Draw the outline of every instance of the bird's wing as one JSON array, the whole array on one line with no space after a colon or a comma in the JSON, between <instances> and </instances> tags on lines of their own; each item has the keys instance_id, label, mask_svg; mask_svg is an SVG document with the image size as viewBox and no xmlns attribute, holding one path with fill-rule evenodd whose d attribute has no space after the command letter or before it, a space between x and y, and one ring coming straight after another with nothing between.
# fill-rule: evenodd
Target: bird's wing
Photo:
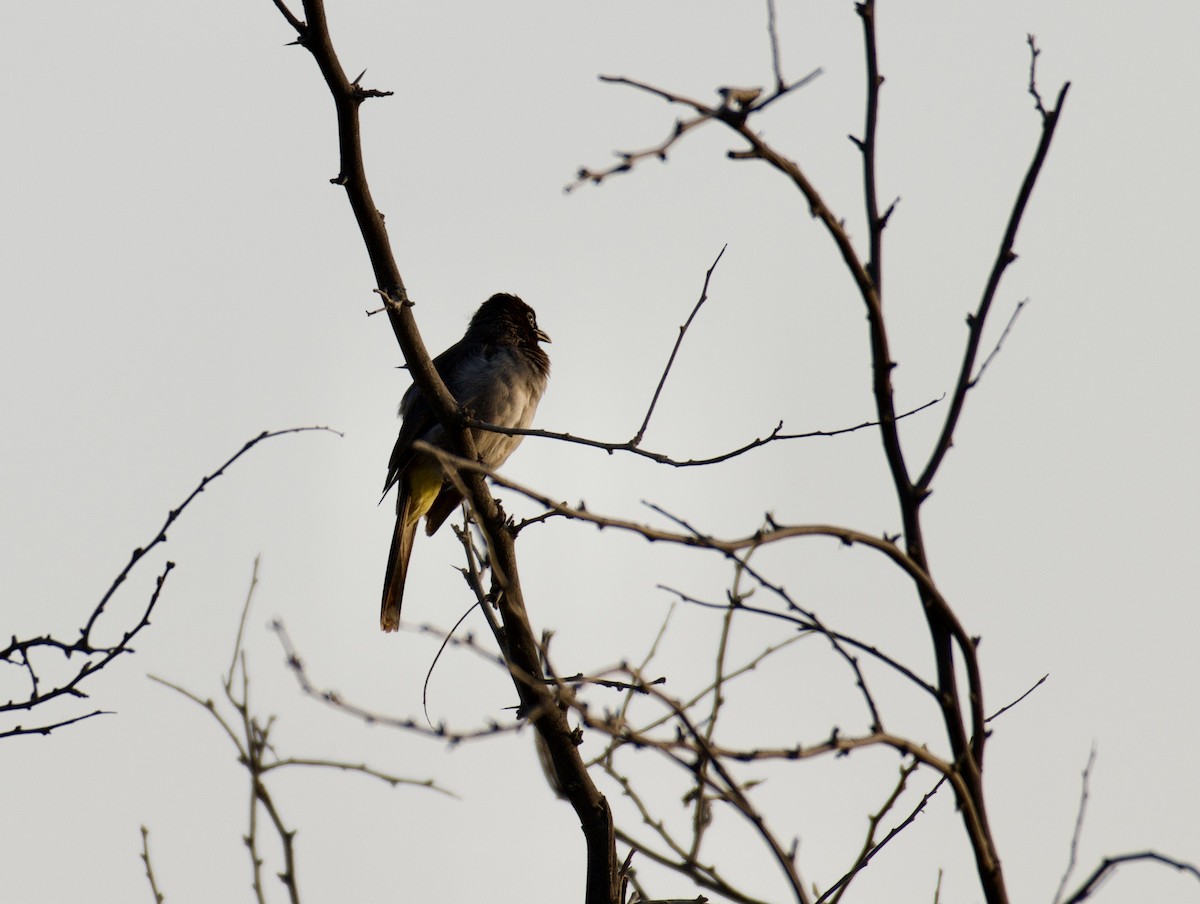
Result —
<instances>
[{"instance_id":1,"label":"bird's wing","mask_svg":"<svg viewBox=\"0 0 1200 904\"><path fill-rule=\"evenodd\" d=\"M414 453L412 445L417 439L436 444L444 434L432 408L415 383L405 392L400 404L400 413L403 419L399 434L389 461L388 473L383 492L387 493L411 463ZM469 370L471 361L481 355L483 349L478 344L459 341L433 359L434 366L452 394L461 401L457 386L461 381L458 376L464 369Z\"/></svg>"}]
</instances>

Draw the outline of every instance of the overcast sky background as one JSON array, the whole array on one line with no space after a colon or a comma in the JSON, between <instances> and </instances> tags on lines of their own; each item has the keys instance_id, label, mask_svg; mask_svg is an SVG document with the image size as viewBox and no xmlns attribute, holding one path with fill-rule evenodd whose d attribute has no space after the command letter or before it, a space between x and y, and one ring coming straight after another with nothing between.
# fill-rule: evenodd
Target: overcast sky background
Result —
<instances>
[{"instance_id":1,"label":"overcast sky background","mask_svg":"<svg viewBox=\"0 0 1200 904\"><path fill-rule=\"evenodd\" d=\"M19 717L24 725L98 708L116 712L43 736L0 741L0 864L7 902L149 901L137 827L149 826L156 874L169 902L250 901L245 779L221 730L200 708L146 678L157 673L205 697L218 696L255 556L263 559L246 641L255 702L285 755L338 758L441 783L462 801L347 774L285 773L272 787L298 842L300 888L307 901L462 900L561 901L581 898L583 846L574 816L542 783L528 733L454 749L356 722L301 697L266 622L283 618L315 681L377 710L416 716L434 643L412 634L380 635L376 610L393 513L377 503L406 378L390 328L374 309L372 276L337 175L333 106L313 63L269 1L190 4L7 3L0 12L0 113L5 123L0 255L3 452L0 633L72 637L114 575L204 475L261 430L324 423L345 433L282 437L256 450L206 491L122 591L106 622L114 633L132 623L166 557L178 563L149 631L88 686L92 700ZM1049 902L1066 861L1084 763L1098 749L1079 863L1084 874L1105 855L1148 849L1200 860L1196 548L1200 547L1195 274L1200 6L1183 3L880 3L882 200L902 197L887 233L885 288L899 406L915 407L951 390L966 329L1040 126L1026 90L1029 31L1039 37L1043 93L1073 82L1062 123L998 298L988 348L1018 301L1030 301L976 393L925 511L932 570L980 647L990 712L1050 674L1049 681L997 723L986 769L991 814L1013 900ZM575 170L660 141L682 110L595 77L622 74L708 100L716 87L770 82L764 3L330 3L332 32L347 71L396 94L363 109L367 169L430 350L455 342L474 308L495 290L520 293L552 336L553 377L537 425L614 441L632 436L707 266L728 245L644 444L684 459L721 453L784 423L794 432L854 425L872 416L865 317L828 238L784 179L760 164L724 160L739 144L714 126L605 186L563 194ZM546 440L528 440L505 469L508 476L603 513L650 521L647 499L722 537L751 534L768 510L783 523L832 522L876 533L900 529L878 440L868 433L771 446L716 468L681 471ZM585 672L644 654L672 599L657 584L720 600L731 570L717 559L555 521L522 536L522 575L535 628L553 628L559 670ZM859 159L846 134L862 131L861 30L851 4L779 2L783 64L792 79L820 66L825 73L757 123L778 149L800 162L862 248ZM928 671L928 646L911 588L868 553L803 540L762 552L758 562L833 626L861 635ZM802 874L824 888L842 873L895 772L895 757L866 753L775 777L758 792L781 835L799 834ZM811 640L797 644L738 699L748 729L773 724L786 744L862 727L845 676ZM862 875L859 900L931 901L941 866L943 902L982 899L949 796L944 795ZM418 539L404 615L449 626L467 605L452 534ZM467 727L504 714L512 687L465 656L447 657L432 678L430 713ZM683 688L712 651L716 617L677 611L659 667ZM1131 865L1099 900L1200 901L1200 884L1159 867ZM709 855L773 901L783 892L733 819ZM904 693L883 692L891 727L945 749L935 725ZM904 424L911 462L924 461L945 405ZM781 634L747 622L735 643L742 659ZM696 894L684 881L660 876L650 887L664 898ZM22 691L21 672L2 673L4 700ZM668 815L683 814L664 781ZM510 511L537 511L509 494Z\"/></svg>"}]
</instances>

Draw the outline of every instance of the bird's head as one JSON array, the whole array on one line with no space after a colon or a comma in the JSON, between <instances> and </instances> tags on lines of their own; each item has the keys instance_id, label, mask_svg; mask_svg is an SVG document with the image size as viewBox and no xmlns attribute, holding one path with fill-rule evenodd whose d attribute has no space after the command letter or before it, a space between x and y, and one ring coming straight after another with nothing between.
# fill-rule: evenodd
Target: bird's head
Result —
<instances>
[{"instance_id":1,"label":"bird's head","mask_svg":"<svg viewBox=\"0 0 1200 904\"><path fill-rule=\"evenodd\" d=\"M550 337L538 327L534 310L517 296L505 293L497 293L483 303L473 316L465 338L480 341L515 345L536 350L538 343L551 343Z\"/></svg>"}]
</instances>

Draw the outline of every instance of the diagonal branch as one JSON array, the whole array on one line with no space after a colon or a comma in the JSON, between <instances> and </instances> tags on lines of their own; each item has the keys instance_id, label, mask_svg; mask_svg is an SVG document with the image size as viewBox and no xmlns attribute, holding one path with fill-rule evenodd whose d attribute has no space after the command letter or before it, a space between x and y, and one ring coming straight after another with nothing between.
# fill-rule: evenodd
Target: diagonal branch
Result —
<instances>
[{"instance_id":1,"label":"diagonal branch","mask_svg":"<svg viewBox=\"0 0 1200 904\"><path fill-rule=\"evenodd\" d=\"M538 647L525 607L516 560L514 536L502 511L487 489L482 473L467 473L465 497L476 516L493 558L494 570L506 579L494 589L505 632L500 641L525 716L530 717L546 745L562 786L580 820L588 846L586 904L616 904L620 891L620 864L617 860L610 808L586 772L567 719L550 690L538 681L523 680L525 676L541 677ZM323 0L303 0L306 24L288 16L289 25L298 33L298 42L312 53L334 99L337 114L341 172L335 182L344 186L374 270L378 289L385 299L388 315L411 374L449 436L453 450L471 461L479 456L458 405L435 370L413 319L410 302L394 258L383 220L371 196L362 159L359 106L371 94L348 80L330 38Z\"/></svg>"},{"instance_id":2,"label":"diagonal branch","mask_svg":"<svg viewBox=\"0 0 1200 904\"><path fill-rule=\"evenodd\" d=\"M707 299L709 284L713 273L728 246L724 245L706 273L700 296L685 322L679 329L679 334L673 347L664 370L656 387L642 423L629 443L630 447L637 447L643 438L661 393L687 331L700 309Z\"/></svg>"},{"instance_id":3,"label":"diagonal branch","mask_svg":"<svg viewBox=\"0 0 1200 904\"><path fill-rule=\"evenodd\" d=\"M128 562L118 573L93 609L80 631L79 639L69 643L49 635L23 639L14 638L0 653L0 661L18 665L28 673L30 689L23 699L0 703L0 713L27 710L60 697L87 698L87 693L81 688L86 679L103 669L120 656L134 652L131 642L150 624L151 617L162 595L166 580L175 567L174 562L167 561L156 579L154 588L137 621L132 628L123 631L118 641L107 645L99 643L93 637L111 601L138 565L157 547L167 542L169 530L196 499L242 457L261 442L280 436L302 432L319 431L340 434L328 427L311 426L264 432L247 442L213 472L205 476L184 500L171 510L150 542L133 550ZM48 690L41 687L43 679L34 663L42 650L52 651L69 660L78 654L80 661L73 674ZM97 712L33 728L19 727L0 736L37 733L46 734L53 730L103 713Z\"/></svg>"},{"instance_id":4,"label":"diagonal branch","mask_svg":"<svg viewBox=\"0 0 1200 904\"><path fill-rule=\"evenodd\" d=\"M1040 97L1035 93L1042 122L1041 136L1011 211L1000 245L981 298L975 311L967 317L968 337L956 384L941 433L928 462L915 484L922 493L928 489L953 441L953 436L963 409L966 397L973 385L973 373L987 318L1004 272L1018 258L1013 249L1018 231L1031 196L1048 154L1070 85L1067 81L1059 91L1054 107L1048 110L1042 107ZM1038 51L1031 38L1031 91L1035 92L1034 71Z\"/></svg>"}]
</instances>

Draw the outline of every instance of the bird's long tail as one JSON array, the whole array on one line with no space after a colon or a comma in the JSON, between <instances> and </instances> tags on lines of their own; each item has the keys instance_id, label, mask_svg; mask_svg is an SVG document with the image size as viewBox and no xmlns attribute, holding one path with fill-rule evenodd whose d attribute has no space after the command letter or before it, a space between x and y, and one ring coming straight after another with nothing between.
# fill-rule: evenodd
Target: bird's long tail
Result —
<instances>
[{"instance_id":1,"label":"bird's long tail","mask_svg":"<svg viewBox=\"0 0 1200 904\"><path fill-rule=\"evenodd\" d=\"M398 630L405 583L419 516L411 517L411 494L401 487L401 497L385 576L380 619L380 627L385 633Z\"/></svg>"},{"instance_id":2,"label":"bird's long tail","mask_svg":"<svg viewBox=\"0 0 1200 904\"><path fill-rule=\"evenodd\" d=\"M398 630L407 572L419 519L428 512L438 498L443 478L440 467L435 460L418 460L399 481L396 523L385 576L379 627L387 633Z\"/></svg>"}]
</instances>

